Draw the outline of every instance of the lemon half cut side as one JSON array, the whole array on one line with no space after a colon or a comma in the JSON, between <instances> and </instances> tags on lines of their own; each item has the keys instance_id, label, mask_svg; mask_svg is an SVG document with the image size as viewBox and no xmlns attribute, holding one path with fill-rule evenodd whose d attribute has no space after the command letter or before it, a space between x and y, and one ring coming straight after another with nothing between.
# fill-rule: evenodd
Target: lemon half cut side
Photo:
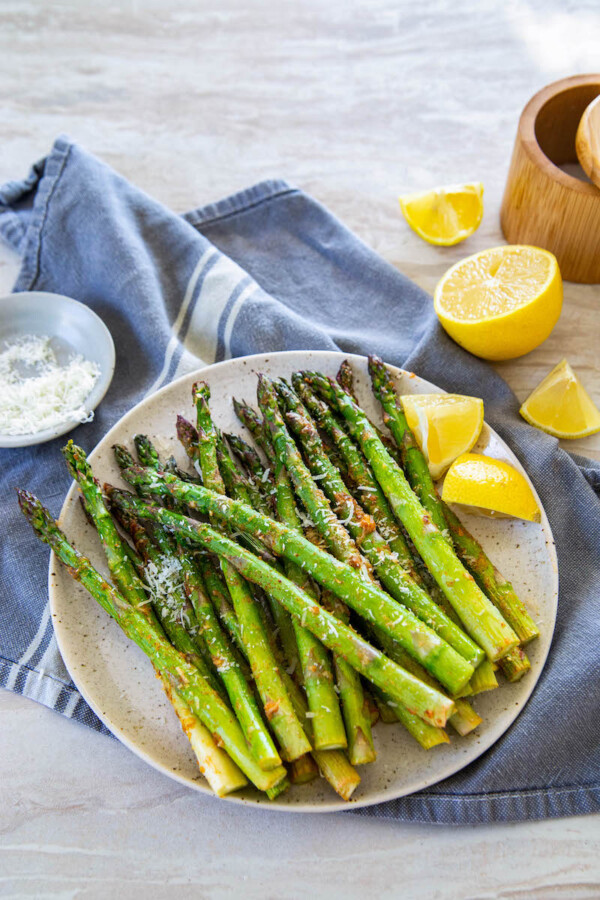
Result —
<instances>
[{"instance_id":1,"label":"lemon half cut side","mask_svg":"<svg viewBox=\"0 0 600 900\"><path fill-rule=\"evenodd\" d=\"M434 296L434 307L443 328L461 346L470 352L485 359L498 361L516 358L529 352L541 344L551 333L560 315L563 296L562 280L557 261L553 254L543 249L526 245L507 245L486 250L464 259L450 268L437 285Z\"/></svg>"},{"instance_id":2,"label":"lemon half cut side","mask_svg":"<svg viewBox=\"0 0 600 900\"><path fill-rule=\"evenodd\" d=\"M401 400L408 424L426 458L433 479L437 481L458 456L472 449L480 435L483 424L484 414L483 401L479 398L454 394L415 394L402 396Z\"/></svg>"}]
</instances>

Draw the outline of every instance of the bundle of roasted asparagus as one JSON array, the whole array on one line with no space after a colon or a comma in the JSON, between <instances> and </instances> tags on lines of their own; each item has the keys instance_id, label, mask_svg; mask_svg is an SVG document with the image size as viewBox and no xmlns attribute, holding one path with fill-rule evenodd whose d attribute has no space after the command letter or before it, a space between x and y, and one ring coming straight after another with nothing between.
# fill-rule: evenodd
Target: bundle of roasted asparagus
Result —
<instances>
[{"instance_id":1,"label":"bundle of roasted asparagus","mask_svg":"<svg viewBox=\"0 0 600 900\"><path fill-rule=\"evenodd\" d=\"M343 363L336 381L314 372L294 373L290 383L258 376L258 412L235 400L235 410L261 452L238 435L221 433L211 418L208 385L195 383L196 426L179 416L176 431L191 463L186 472L171 458L162 461L148 437L134 436L138 462L124 445L113 448L124 479L133 490L98 484L82 450L70 442L62 451L80 490L84 511L97 530L114 583L110 584L70 544L41 503L26 491L19 491L20 506L39 536L151 660L212 789L221 797L249 783L271 797L321 774L342 798L349 800L361 780L355 767L376 761L372 727L377 720L399 723L426 750L449 741L446 724L463 737L482 722L467 698L498 686L497 669L513 683L531 668L523 646L540 634L522 602L453 512L439 500L424 457L408 427L390 372L379 358L369 358L373 390L383 408L386 435L371 422L354 398L351 367Z\"/></svg>"}]
</instances>

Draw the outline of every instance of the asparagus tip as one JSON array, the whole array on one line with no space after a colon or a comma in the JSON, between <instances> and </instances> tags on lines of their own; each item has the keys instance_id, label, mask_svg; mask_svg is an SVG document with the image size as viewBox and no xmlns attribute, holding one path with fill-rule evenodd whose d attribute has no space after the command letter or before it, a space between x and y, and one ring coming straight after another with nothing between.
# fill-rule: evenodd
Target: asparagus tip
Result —
<instances>
[{"instance_id":1,"label":"asparagus tip","mask_svg":"<svg viewBox=\"0 0 600 900\"><path fill-rule=\"evenodd\" d=\"M17 491L18 502L21 510L30 524L38 534L42 535L45 525L54 524L54 520L38 498L32 493L24 489L19 488Z\"/></svg>"},{"instance_id":2,"label":"asparagus tip","mask_svg":"<svg viewBox=\"0 0 600 900\"><path fill-rule=\"evenodd\" d=\"M192 388L192 395L193 399L196 403L200 400L209 401L211 395L209 385L203 381L195 382Z\"/></svg>"},{"instance_id":3,"label":"asparagus tip","mask_svg":"<svg viewBox=\"0 0 600 900\"><path fill-rule=\"evenodd\" d=\"M178 439L182 442L187 442L185 441L196 443L197 441L197 431L191 422L181 415L177 414L176 428Z\"/></svg>"}]
</instances>

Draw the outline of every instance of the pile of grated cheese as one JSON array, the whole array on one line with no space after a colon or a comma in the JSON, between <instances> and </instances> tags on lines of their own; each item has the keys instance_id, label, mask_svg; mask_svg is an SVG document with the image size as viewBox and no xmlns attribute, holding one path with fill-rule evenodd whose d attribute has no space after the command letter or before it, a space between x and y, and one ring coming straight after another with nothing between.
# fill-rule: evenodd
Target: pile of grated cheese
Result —
<instances>
[{"instance_id":1,"label":"pile of grated cheese","mask_svg":"<svg viewBox=\"0 0 600 900\"><path fill-rule=\"evenodd\" d=\"M59 365L50 343L51 337L27 335L5 345L0 355L0 433L8 436L34 434L44 430L57 428L69 421L89 422L94 416L84 405L100 373L99 365L75 354L64 366Z\"/></svg>"}]
</instances>

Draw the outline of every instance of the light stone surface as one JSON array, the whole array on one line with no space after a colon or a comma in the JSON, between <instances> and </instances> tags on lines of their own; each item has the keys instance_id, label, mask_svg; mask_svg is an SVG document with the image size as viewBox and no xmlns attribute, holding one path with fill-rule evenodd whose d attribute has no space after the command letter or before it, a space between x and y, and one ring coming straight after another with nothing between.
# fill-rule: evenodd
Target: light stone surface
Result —
<instances>
[{"instance_id":1,"label":"light stone surface","mask_svg":"<svg viewBox=\"0 0 600 900\"><path fill-rule=\"evenodd\" d=\"M498 213L518 116L528 97L549 81L598 68L600 12L597 2L522 0L446 0L417 4L405 0L329 1L208 0L96 2L3 0L0 6L0 182L25 175L29 163L45 154L57 133L67 133L177 212L204 204L267 177L284 177L316 196L379 253L429 291L447 267L466 254L501 242ZM535 898L592 898L600 896L600 816L514 825L449 829L364 819L351 814L302 817L246 810L203 798L166 780L118 744L20 697L0 692L0 896L15 898L261 897ZM565 285L565 310L553 334L542 347L522 359L497 366L521 400L562 356L567 356L599 404L598 323L599 286ZM476 179L484 181L486 209L481 229L466 243L443 251L422 243L399 216L397 193ZM0 292L9 292L19 265L9 251L0 247ZM568 446L600 459L599 435Z\"/></svg>"}]
</instances>

